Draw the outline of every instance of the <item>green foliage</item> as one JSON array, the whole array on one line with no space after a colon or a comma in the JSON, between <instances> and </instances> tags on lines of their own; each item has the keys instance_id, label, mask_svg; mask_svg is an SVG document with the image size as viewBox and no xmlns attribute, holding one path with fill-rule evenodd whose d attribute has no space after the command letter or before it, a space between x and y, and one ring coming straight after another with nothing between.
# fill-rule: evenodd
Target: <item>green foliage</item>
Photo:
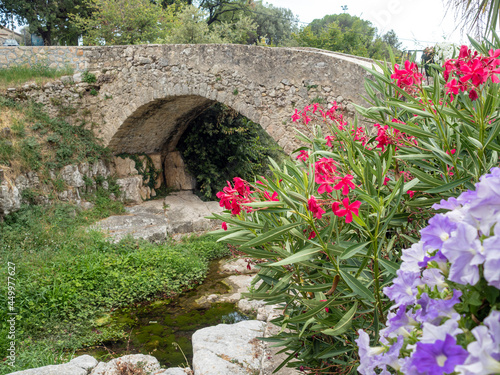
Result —
<instances>
[{"instance_id":1,"label":"green foliage","mask_svg":"<svg viewBox=\"0 0 500 375\"><path fill-rule=\"evenodd\" d=\"M10 21L10 16L15 17L19 25L29 25L29 32L41 35L45 45L56 45L58 43L62 45L77 45L78 37L82 32L69 21L69 13L77 13L82 17L87 17L89 10L86 6L86 2L82 0L17 0L1 0L0 5L0 19L5 26L7 19Z\"/></svg>"},{"instance_id":2,"label":"green foliage","mask_svg":"<svg viewBox=\"0 0 500 375\"><path fill-rule=\"evenodd\" d=\"M179 25L172 30L171 34L164 38L165 43L184 44L219 43L246 43L249 34L255 31L256 27L249 17L242 17L233 22L220 22L209 26L206 20L206 12L191 5L186 7L178 14L178 19Z\"/></svg>"},{"instance_id":3,"label":"green foliage","mask_svg":"<svg viewBox=\"0 0 500 375\"><path fill-rule=\"evenodd\" d=\"M84 31L83 40L85 45L122 45L148 43L152 43L159 39L165 38L176 25L174 16L175 10L173 6L166 9L147 0L85 0L85 5L92 11L90 16L82 16L78 14L71 15L72 25Z\"/></svg>"},{"instance_id":4,"label":"green foliage","mask_svg":"<svg viewBox=\"0 0 500 375\"><path fill-rule=\"evenodd\" d=\"M16 264L16 307L18 314L16 325L16 368L12 369L5 363L0 363L0 375L17 370L62 362L77 348L123 337L124 333L120 327L102 327L97 320L111 310L137 302L154 299L157 295L172 295L183 291L202 281L208 269L208 260L227 255L227 248L208 237L188 238L182 242L154 245L144 241L127 238L118 243L109 242L102 233L88 230L88 225L105 216L123 211L123 205L111 201L103 194L97 194L96 205L91 211L80 211L77 207L65 204L46 207L26 206L14 214L7 216L4 223L0 223L0 258ZM4 353L9 343L6 337L7 321L6 308L0 311L0 352ZM0 303L7 305L7 283L0 285ZM6 279L7 267L1 267L0 277Z\"/></svg>"},{"instance_id":5,"label":"green foliage","mask_svg":"<svg viewBox=\"0 0 500 375\"><path fill-rule=\"evenodd\" d=\"M97 80L96 75L92 73L91 73L87 70L82 73L82 81L86 83L91 84L95 83Z\"/></svg>"},{"instance_id":6,"label":"green foliage","mask_svg":"<svg viewBox=\"0 0 500 375\"><path fill-rule=\"evenodd\" d=\"M311 47L345 53L377 59L389 58L387 48L390 47L397 50L400 44L396 35L392 30L381 37L377 35L377 30L371 23L356 16L352 16L343 12L342 14L328 15L321 19L317 19L294 35L295 40L299 43L300 46Z\"/></svg>"},{"instance_id":7,"label":"green foliage","mask_svg":"<svg viewBox=\"0 0 500 375\"><path fill-rule=\"evenodd\" d=\"M250 11L250 15L257 26L257 29L255 35L249 42L255 44L263 39L267 45L275 46L288 45L292 39L292 33L297 31L297 24L298 18L292 13L290 9L280 7L276 7L271 4L265 3L264 5L262 1L256 1L249 4Z\"/></svg>"},{"instance_id":8,"label":"green foliage","mask_svg":"<svg viewBox=\"0 0 500 375\"><path fill-rule=\"evenodd\" d=\"M25 82L33 80L41 83L41 78L55 78L66 75L73 75L73 68L68 66L62 69L51 68L46 64L38 63L36 64L28 64L0 69L0 88L5 88L13 86L17 86Z\"/></svg>"},{"instance_id":9,"label":"green foliage","mask_svg":"<svg viewBox=\"0 0 500 375\"><path fill-rule=\"evenodd\" d=\"M290 366L301 367L312 373L354 373L357 365L356 330L365 329L377 343L390 305L381 288L394 278L399 267L401 250L418 241L418 232L433 213L429 207L445 198L458 196L464 190L471 189L483 174L499 164L500 130L498 84L490 81L475 87L478 97L472 100L467 93L458 93L453 100L447 95L441 67L435 66L433 85L425 86L416 79L413 84L400 87L391 80L392 68L385 64L378 64L377 69L367 69L371 75L365 80L370 108L356 107L363 116L377 123L377 136L370 136L355 122L351 127L337 115L330 125L327 138L322 133L324 118L308 106L299 115L303 131L298 131L298 137L306 146L301 148L303 161L287 162L281 167L273 163L273 176L262 183L249 186L253 193L241 186L225 190L223 204L233 212L212 216L227 223L228 229L214 232L224 242L240 246L241 251L261 261L256 282L263 281L250 295L254 298L282 306L284 313L272 322L282 327L281 332L267 340L283 346ZM486 54L489 46L473 42L477 49ZM346 190L345 179L352 180L352 186ZM479 306L485 303L478 300L468 302ZM270 192L276 192L278 199L270 199ZM241 213L233 208L235 203L241 207ZM419 75L416 69L408 74Z\"/></svg>"},{"instance_id":10,"label":"green foliage","mask_svg":"<svg viewBox=\"0 0 500 375\"><path fill-rule=\"evenodd\" d=\"M215 104L191 123L190 128L186 130L178 144L178 148L182 154L188 169L197 181L198 188L205 197L214 199L216 193L226 185L226 180L230 180L234 177L239 176L250 178L255 175L265 174L267 170L267 157L281 159L285 157L283 152L275 142L259 125L252 122L231 109L221 104Z\"/></svg>"},{"instance_id":11,"label":"green foliage","mask_svg":"<svg viewBox=\"0 0 500 375\"><path fill-rule=\"evenodd\" d=\"M94 88L93 87L90 91L90 95L95 96L97 96L98 95L98 91Z\"/></svg>"}]
</instances>

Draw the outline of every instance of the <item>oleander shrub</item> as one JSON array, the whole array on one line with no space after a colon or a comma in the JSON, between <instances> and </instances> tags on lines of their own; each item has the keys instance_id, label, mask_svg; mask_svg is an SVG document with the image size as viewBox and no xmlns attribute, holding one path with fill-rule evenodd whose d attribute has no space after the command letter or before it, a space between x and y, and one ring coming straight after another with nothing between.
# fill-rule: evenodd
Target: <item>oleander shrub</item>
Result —
<instances>
[{"instance_id":1,"label":"oleander shrub","mask_svg":"<svg viewBox=\"0 0 500 375\"><path fill-rule=\"evenodd\" d=\"M280 305L281 313L273 322L282 328L278 334L267 339L282 347L289 357L282 363L310 373L355 373L363 353L358 351L358 332L367 332L362 344L379 341L393 304L384 291L399 274L402 251L419 241L419 232L433 214L431 206L446 198L455 197L467 190L473 190L480 176L499 164L500 132L498 85L499 50L480 55L463 46L457 59L447 61L444 68L435 66L433 83L425 85L415 63L408 61L398 65L392 58L392 66L381 64L369 70L371 77L366 80L366 88L372 107L358 109L363 116L376 122L370 131L356 123L347 124L336 104L324 109L317 103L295 111L292 117L298 128L298 138L306 145L297 150L296 162L286 161L282 167L272 162L272 176L261 177L254 184L236 176L217 196L226 213L212 216L223 221L222 229L216 232L220 241L240 246L240 250L258 260L260 269L251 297Z\"/></svg>"}]
</instances>

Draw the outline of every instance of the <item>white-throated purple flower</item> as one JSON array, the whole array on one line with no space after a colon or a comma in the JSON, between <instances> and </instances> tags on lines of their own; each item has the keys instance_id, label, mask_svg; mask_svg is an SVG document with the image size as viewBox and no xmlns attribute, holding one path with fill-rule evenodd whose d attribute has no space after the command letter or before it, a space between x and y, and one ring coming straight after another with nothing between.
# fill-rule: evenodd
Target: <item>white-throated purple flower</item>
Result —
<instances>
[{"instance_id":1,"label":"white-throated purple flower","mask_svg":"<svg viewBox=\"0 0 500 375\"><path fill-rule=\"evenodd\" d=\"M424 249L429 250L441 250L443 243L447 241L450 237L452 232L456 229L456 223L452 222L449 218L442 214L438 214L429 220L429 226L421 230L421 237L424 244Z\"/></svg>"},{"instance_id":2,"label":"white-throated purple flower","mask_svg":"<svg viewBox=\"0 0 500 375\"><path fill-rule=\"evenodd\" d=\"M411 272L399 270L397 272L397 277L393 281L393 285L389 287L385 287L383 290L384 294L388 296L396 304L391 307L395 308L399 306L404 305L414 304L416 301L416 296L418 292L417 286L422 284L419 272Z\"/></svg>"},{"instance_id":3,"label":"white-throated purple flower","mask_svg":"<svg viewBox=\"0 0 500 375\"><path fill-rule=\"evenodd\" d=\"M488 284L500 289L500 226L498 223L495 228L495 235L491 237L484 240L483 243L484 254L486 259L484 263L484 276L488 283Z\"/></svg>"},{"instance_id":4,"label":"white-throated purple flower","mask_svg":"<svg viewBox=\"0 0 500 375\"><path fill-rule=\"evenodd\" d=\"M440 320L442 318L446 317L450 317L456 312L453 307L458 303L460 303L460 297L462 296L462 292L459 290L453 290L453 298L447 300L441 299L431 299L427 293L422 293L421 297L417 302L421 307L416 314L416 319L420 322L428 322L433 323L436 319Z\"/></svg>"},{"instance_id":5,"label":"white-throated purple flower","mask_svg":"<svg viewBox=\"0 0 500 375\"><path fill-rule=\"evenodd\" d=\"M463 364L467 358L468 354L467 351L457 344L455 338L448 334L444 340L438 340L431 344L417 342L416 349L412 356L412 366L418 371L417 374L434 375L440 375L454 372L455 366Z\"/></svg>"}]
</instances>

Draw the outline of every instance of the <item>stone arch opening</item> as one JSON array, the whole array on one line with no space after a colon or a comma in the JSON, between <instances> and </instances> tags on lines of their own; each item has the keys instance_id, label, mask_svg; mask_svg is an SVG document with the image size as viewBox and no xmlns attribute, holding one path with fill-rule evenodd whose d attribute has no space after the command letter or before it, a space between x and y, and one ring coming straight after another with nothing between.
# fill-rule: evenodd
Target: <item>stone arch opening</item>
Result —
<instances>
[{"instance_id":1,"label":"stone arch opening","mask_svg":"<svg viewBox=\"0 0 500 375\"><path fill-rule=\"evenodd\" d=\"M156 195L156 190L163 187L179 190L194 190L196 186L196 181L187 170L181 154L176 148L183 134L190 125L209 108L216 103L221 103L198 95L180 95L153 100L138 107L119 127L109 143L109 147L113 150L117 176L121 179L136 176L142 173L144 177L142 199L148 199ZM148 167L152 167L157 170L162 170L161 175L154 177L155 181L151 180L152 174L147 171ZM258 119L250 118L240 111L234 110L251 121L258 124Z\"/></svg>"}]
</instances>

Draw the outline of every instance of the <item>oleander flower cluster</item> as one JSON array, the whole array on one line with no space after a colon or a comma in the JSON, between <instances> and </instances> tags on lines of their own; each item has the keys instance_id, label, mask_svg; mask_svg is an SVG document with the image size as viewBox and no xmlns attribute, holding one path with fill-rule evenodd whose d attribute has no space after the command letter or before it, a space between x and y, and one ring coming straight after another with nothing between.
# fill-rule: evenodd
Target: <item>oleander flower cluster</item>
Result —
<instances>
[{"instance_id":1,"label":"oleander flower cluster","mask_svg":"<svg viewBox=\"0 0 500 375\"><path fill-rule=\"evenodd\" d=\"M387 327L380 332L380 347L370 347L368 333L359 329L358 343L360 360L359 372L364 375L377 373L420 374L439 375L444 374L481 375L500 374L500 168L492 168L490 174L482 176L474 191L466 191L457 198L451 198L432 207L449 211L433 216L426 228L421 230L421 241L403 251L401 266L391 286L384 288L384 292L393 303L387 318Z\"/></svg>"}]
</instances>

